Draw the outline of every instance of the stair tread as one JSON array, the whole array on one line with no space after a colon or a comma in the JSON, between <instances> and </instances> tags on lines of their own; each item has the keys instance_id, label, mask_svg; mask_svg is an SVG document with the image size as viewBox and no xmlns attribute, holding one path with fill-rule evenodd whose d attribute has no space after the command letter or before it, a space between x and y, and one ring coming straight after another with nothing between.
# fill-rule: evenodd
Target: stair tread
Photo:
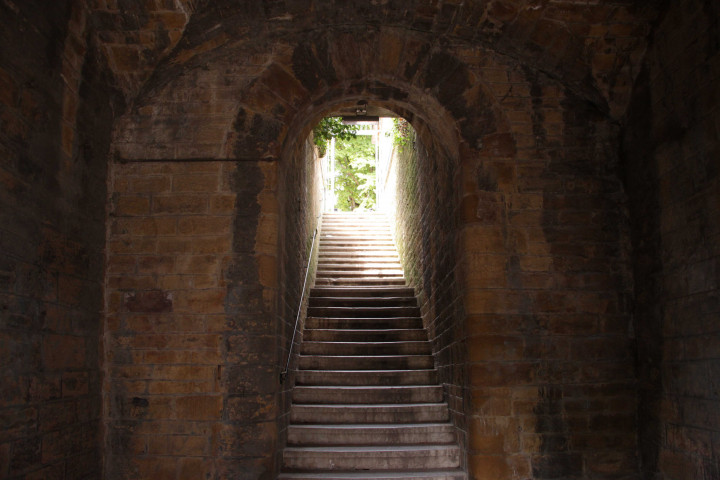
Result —
<instances>
[{"instance_id":1,"label":"stair tread","mask_svg":"<svg viewBox=\"0 0 720 480\"><path fill-rule=\"evenodd\" d=\"M456 428L450 421L448 405L443 398L443 387L437 382L437 372L414 289L407 285L388 220L381 214L328 213L323 216L315 284L310 293L308 310L291 399L288 444L283 453L283 471L277 479L320 480L366 479L389 480L466 480L467 476L459 467L462 455L456 440Z\"/></svg>"},{"instance_id":2,"label":"stair tread","mask_svg":"<svg viewBox=\"0 0 720 480\"><path fill-rule=\"evenodd\" d=\"M304 473L283 473L278 476L278 480L285 479L296 479L300 480L309 479L340 480L366 479L371 480L375 479L380 480L413 480L419 478L438 479L450 476L454 479L466 478L464 472L459 469L450 470L444 469L442 470L406 471L396 472L388 471L380 472L364 471L360 472L354 471L341 471L325 472L321 471Z\"/></svg>"},{"instance_id":3,"label":"stair tread","mask_svg":"<svg viewBox=\"0 0 720 480\"><path fill-rule=\"evenodd\" d=\"M297 386L297 388L304 389L346 390L381 390L404 389L441 389L441 385L427 385L417 384L415 385L394 385L390 386L384 385L363 385L359 386L351 385L347 386L335 385L330 386L320 385L305 385Z\"/></svg>"},{"instance_id":4,"label":"stair tread","mask_svg":"<svg viewBox=\"0 0 720 480\"><path fill-rule=\"evenodd\" d=\"M435 423L428 422L424 423L394 423L372 424L312 424L290 425L290 428L317 429L340 430L372 429L376 430L387 429L400 429L423 428L437 427L438 428L455 428L452 424L447 422L443 423Z\"/></svg>"},{"instance_id":5,"label":"stair tread","mask_svg":"<svg viewBox=\"0 0 720 480\"><path fill-rule=\"evenodd\" d=\"M379 403L363 405L355 404L311 404L293 403L293 406L299 406L313 408L352 409L367 410L365 409L382 410L409 409L426 408L434 408L444 405L443 402L420 402L416 403Z\"/></svg>"},{"instance_id":6,"label":"stair tread","mask_svg":"<svg viewBox=\"0 0 720 480\"><path fill-rule=\"evenodd\" d=\"M377 370L314 370L309 368L301 370L303 372L320 372L330 374L336 373L338 374L343 373L352 374L361 373L369 375L375 374L378 375L385 373L393 373L397 374L406 373L433 372L435 371L435 369L429 368L418 368L417 370L399 369Z\"/></svg>"},{"instance_id":7,"label":"stair tread","mask_svg":"<svg viewBox=\"0 0 720 480\"><path fill-rule=\"evenodd\" d=\"M344 341L333 340L329 341L305 341L302 343L316 345L320 344L335 345L362 346L371 346L375 345L382 346L400 346L408 344L416 345L421 344L429 344L429 341L425 340L410 340L388 341Z\"/></svg>"},{"instance_id":8,"label":"stair tread","mask_svg":"<svg viewBox=\"0 0 720 480\"><path fill-rule=\"evenodd\" d=\"M459 450L458 445L434 444L428 445L386 445L368 446L364 445L358 446L298 446L286 447L286 451L294 452L301 451L328 452L334 452L339 453L344 452L353 453L376 452L420 452L430 450Z\"/></svg>"},{"instance_id":9,"label":"stair tread","mask_svg":"<svg viewBox=\"0 0 720 480\"><path fill-rule=\"evenodd\" d=\"M312 354L301 354L300 357L317 357L340 358L344 359L363 358L368 358L368 355L334 355ZM392 359L396 358L415 357L424 357L433 356L430 354L403 354L399 355L373 355L371 359L386 358Z\"/></svg>"}]
</instances>

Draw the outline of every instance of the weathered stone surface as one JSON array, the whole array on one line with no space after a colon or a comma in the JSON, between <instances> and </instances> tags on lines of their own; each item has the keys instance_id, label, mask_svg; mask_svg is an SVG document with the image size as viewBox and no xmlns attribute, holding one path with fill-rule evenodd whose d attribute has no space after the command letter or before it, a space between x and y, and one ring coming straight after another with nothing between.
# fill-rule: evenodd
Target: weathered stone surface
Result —
<instances>
[{"instance_id":1,"label":"weathered stone surface","mask_svg":"<svg viewBox=\"0 0 720 480\"><path fill-rule=\"evenodd\" d=\"M718 5L708 0L669 2L508 1L383 2L127 0L87 2L4 1L0 7L0 296L0 478L99 478L104 457L105 478L274 478L274 450L282 444L290 386L277 384L278 371L288 350L318 204L313 146L305 141L314 119L364 100L405 116L417 129L418 154L399 165L398 235L408 274L423 299L423 316L432 333L438 369L474 478L646 477L711 478L718 476L717 368L718 259Z\"/></svg>"}]
</instances>

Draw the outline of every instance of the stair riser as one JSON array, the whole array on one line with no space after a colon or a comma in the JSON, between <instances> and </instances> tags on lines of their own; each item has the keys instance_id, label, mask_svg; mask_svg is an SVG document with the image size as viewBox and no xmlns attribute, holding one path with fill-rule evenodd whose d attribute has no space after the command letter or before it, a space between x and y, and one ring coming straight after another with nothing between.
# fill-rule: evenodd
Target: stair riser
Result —
<instances>
[{"instance_id":1,"label":"stair riser","mask_svg":"<svg viewBox=\"0 0 720 480\"><path fill-rule=\"evenodd\" d=\"M419 386L377 388L369 387L348 388L328 387L316 387L296 386L292 392L293 403L304 404L382 404L415 403L437 403L442 402L442 389L438 386Z\"/></svg>"},{"instance_id":2,"label":"stair riser","mask_svg":"<svg viewBox=\"0 0 720 480\"><path fill-rule=\"evenodd\" d=\"M429 342L398 342L376 343L354 343L332 342L310 342L304 341L301 347L301 353L304 355L347 355L356 356L365 355L369 356L392 355L430 355L432 352Z\"/></svg>"},{"instance_id":3,"label":"stair riser","mask_svg":"<svg viewBox=\"0 0 720 480\"><path fill-rule=\"evenodd\" d=\"M402 268L399 257L388 249L385 254L375 249L370 250L364 249L360 249L346 250L333 253L331 248L321 254L318 258L319 265L346 264L371 265L380 264L389 264L396 268ZM356 255L359 253L363 255Z\"/></svg>"},{"instance_id":4,"label":"stair riser","mask_svg":"<svg viewBox=\"0 0 720 480\"><path fill-rule=\"evenodd\" d=\"M386 234L374 234L364 238L356 235L328 234L330 235L322 235L320 239L320 245L323 247L328 247L338 245L342 246L346 245L351 246L370 246L395 247L394 242L391 236Z\"/></svg>"},{"instance_id":5,"label":"stair riser","mask_svg":"<svg viewBox=\"0 0 720 480\"><path fill-rule=\"evenodd\" d=\"M373 247L351 246L327 246L320 254L320 260L329 257L343 257L347 258L360 257L365 257L376 258L380 257L385 258L392 258L398 261L399 259L396 249L393 247Z\"/></svg>"},{"instance_id":6,"label":"stair riser","mask_svg":"<svg viewBox=\"0 0 720 480\"><path fill-rule=\"evenodd\" d=\"M467 480L467 476L461 472L456 470L444 473L435 471L405 472L401 474L391 472L383 473L375 472L369 473L365 473L362 480ZM277 480L361 480L354 474L332 473L325 472L319 473L310 472L302 474L280 474Z\"/></svg>"},{"instance_id":7,"label":"stair riser","mask_svg":"<svg viewBox=\"0 0 720 480\"><path fill-rule=\"evenodd\" d=\"M342 307L365 308L369 307L373 308L394 307L417 307L417 301L415 297L387 297L383 298L371 297L319 297L315 296L309 298L309 307Z\"/></svg>"},{"instance_id":8,"label":"stair riser","mask_svg":"<svg viewBox=\"0 0 720 480\"><path fill-rule=\"evenodd\" d=\"M326 278L331 279L337 279L341 278L346 279L356 279L354 278L385 280L385 279L404 280L403 273L398 271L360 270L318 270L316 277L317 280L321 280Z\"/></svg>"},{"instance_id":9,"label":"stair riser","mask_svg":"<svg viewBox=\"0 0 720 480\"><path fill-rule=\"evenodd\" d=\"M350 260L348 261L327 261L319 262L318 266L319 270L343 270L341 269L352 270L378 269L385 270L403 270L399 262L385 261L367 262L360 260Z\"/></svg>"},{"instance_id":10,"label":"stair riser","mask_svg":"<svg viewBox=\"0 0 720 480\"><path fill-rule=\"evenodd\" d=\"M332 329L334 330L322 329L306 329L303 334L303 341L329 341L352 342L391 342L414 341L427 341L427 336L424 330L418 329L389 330L385 331L381 330L374 331L362 330Z\"/></svg>"},{"instance_id":11,"label":"stair riser","mask_svg":"<svg viewBox=\"0 0 720 480\"><path fill-rule=\"evenodd\" d=\"M388 236L382 236L374 235L369 239L364 239L356 237L341 235L334 235L331 237L321 237L320 242L321 248L331 248L336 246L367 247L373 248L377 247L381 247L386 249L395 248L394 242L392 238Z\"/></svg>"},{"instance_id":12,"label":"stair riser","mask_svg":"<svg viewBox=\"0 0 720 480\"><path fill-rule=\"evenodd\" d=\"M415 451L408 451L380 450L373 452L313 451L289 448L284 451L283 462L285 467L291 469L307 469L330 470L342 469L353 470L397 470L408 469L413 470L426 469L457 468L460 464L460 452L458 448L438 449L428 448Z\"/></svg>"},{"instance_id":13,"label":"stair riser","mask_svg":"<svg viewBox=\"0 0 720 480\"><path fill-rule=\"evenodd\" d=\"M331 278L317 278L315 284L319 286L328 286L332 285L341 286L357 286L359 285L374 286L392 285L401 286L405 285L405 280L402 278L398 279L386 278L388 279L366 278Z\"/></svg>"},{"instance_id":14,"label":"stair riser","mask_svg":"<svg viewBox=\"0 0 720 480\"><path fill-rule=\"evenodd\" d=\"M456 439L453 429L448 425L426 426L382 427L370 428L337 428L331 427L297 426L289 426L288 433L288 443L292 445L393 445L446 444L454 443Z\"/></svg>"},{"instance_id":15,"label":"stair riser","mask_svg":"<svg viewBox=\"0 0 720 480\"><path fill-rule=\"evenodd\" d=\"M432 385L437 384L437 373L433 370L428 370L416 371L410 370L385 372L379 371L329 371L301 370L297 372L295 381L297 385L321 385L350 386L373 385L386 386L409 385Z\"/></svg>"},{"instance_id":16,"label":"stair riser","mask_svg":"<svg viewBox=\"0 0 720 480\"><path fill-rule=\"evenodd\" d=\"M390 286L388 287L324 287L316 287L311 289L310 295L314 297L371 297L375 298L398 297L415 297L414 290L409 287L394 287Z\"/></svg>"},{"instance_id":17,"label":"stair riser","mask_svg":"<svg viewBox=\"0 0 720 480\"><path fill-rule=\"evenodd\" d=\"M422 328L422 319L418 317L376 318L339 318L317 317L310 317L306 319L305 328L312 329L413 329Z\"/></svg>"},{"instance_id":18,"label":"stair riser","mask_svg":"<svg viewBox=\"0 0 720 480\"><path fill-rule=\"evenodd\" d=\"M335 254L331 252L320 252L318 259L319 263L399 263L399 257L395 254L382 254L379 252L364 254L365 253L343 252Z\"/></svg>"},{"instance_id":19,"label":"stair riser","mask_svg":"<svg viewBox=\"0 0 720 480\"><path fill-rule=\"evenodd\" d=\"M299 360L299 368L311 370L391 370L416 369L434 369L434 364L432 356L409 356L387 357L354 357L332 356L301 356Z\"/></svg>"},{"instance_id":20,"label":"stair riser","mask_svg":"<svg viewBox=\"0 0 720 480\"><path fill-rule=\"evenodd\" d=\"M420 309L417 307L361 307L357 308L349 307L309 307L307 314L310 317L356 318L376 318L399 317L420 317Z\"/></svg>"},{"instance_id":21,"label":"stair riser","mask_svg":"<svg viewBox=\"0 0 720 480\"><path fill-rule=\"evenodd\" d=\"M299 424L385 424L445 422L450 418L446 404L434 404L432 405L393 406L372 406L352 405L346 406L324 405L295 405L291 406L290 421Z\"/></svg>"}]
</instances>

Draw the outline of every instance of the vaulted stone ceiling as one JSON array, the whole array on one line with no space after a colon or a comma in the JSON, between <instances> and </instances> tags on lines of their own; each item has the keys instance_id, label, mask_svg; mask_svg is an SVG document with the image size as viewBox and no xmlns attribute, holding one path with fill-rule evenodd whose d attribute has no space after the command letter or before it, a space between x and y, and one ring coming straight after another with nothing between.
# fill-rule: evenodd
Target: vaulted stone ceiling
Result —
<instances>
[{"instance_id":1,"label":"vaulted stone ceiling","mask_svg":"<svg viewBox=\"0 0 720 480\"><path fill-rule=\"evenodd\" d=\"M311 35L331 29L351 29L360 27L371 30L383 27L428 36L439 45L459 44L480 47L506 57L507 61L547 75L618 120L622 117L628 101L633 80L644 52L650 24L656 15L655 1L621 0L418 0L403 1L373 0L358 2L325 0L94 0L93 24L109 64L129 101L182 74L187 68L200 68L220 56L243 56L244 71L236 73L238 77L253 77L252 67L267 63L279 45L294 45Z\"/></svg>"}]
</instances>

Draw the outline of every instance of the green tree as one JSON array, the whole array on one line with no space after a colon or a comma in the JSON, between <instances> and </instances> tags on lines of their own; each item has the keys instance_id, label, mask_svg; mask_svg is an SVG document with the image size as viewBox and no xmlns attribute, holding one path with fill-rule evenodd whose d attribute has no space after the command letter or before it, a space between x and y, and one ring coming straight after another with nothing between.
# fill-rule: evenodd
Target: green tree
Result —
<instances>
[{"instance_id":1,"label":"green tree","mask_svg":"<svg viewBox=\"0 0 720 480\"><path fill-rule=\"evenodd\" d=\"M373 209L376 204L375 179L375 146L372 142L371 136L361 135L352 138L336 138L336 148L335 153L337 177L335 183L335 192L337 200L336 208L343 211L352 211L358 209Z\"/></svg>"},{"instance_id":2,"label":"green tree","mask_svg":"<svg viewBox=\"0 0 720 480\"><path fill-rule=\"evenodd\" d=\"M328 142L332 137L344 140L355 138L356 134L355 126L343 124L341 117L325 117L313 128L313 140L318 149L318 153L320 157L324 157L327 150Z\"/></svg>"}]
</instances>

